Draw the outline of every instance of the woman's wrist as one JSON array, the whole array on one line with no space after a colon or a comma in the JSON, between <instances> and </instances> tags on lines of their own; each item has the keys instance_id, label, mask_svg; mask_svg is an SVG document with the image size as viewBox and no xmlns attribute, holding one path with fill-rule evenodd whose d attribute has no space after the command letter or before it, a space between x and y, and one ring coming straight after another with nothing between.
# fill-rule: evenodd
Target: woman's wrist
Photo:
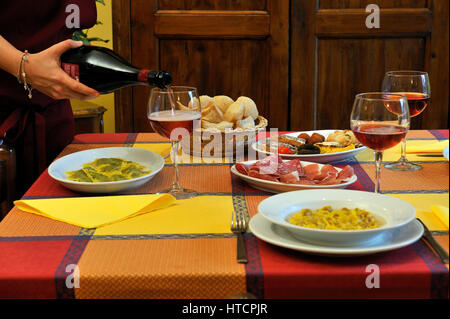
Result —
<instances>
[{"instance_id":1,"label":"woman's wrist","mask_svg":"<svg viewBox=\"0 0 450 319\"><path fill-rule=\"evenodd\" d=\"M2 37L0 35L0 68L9 73L15 77L17 77L19 70L23 52L22 52L14 47Z\"/></svg>"},{"instance_id":2,"label":"woman's wrist","mask_svg":"<svg viewBox=\"0 0 450 319\"><path fill-rule=\"evenodd\" d=\"M20 68L22 57L24 53L18 50L12 55L11 61L12 59L11 66L12 64L11 71L6 71L12 74L13 76L17 77L19 76Z\"/></svg>"},{"instance_id":3,"label":"woman's wrist","mask_svg":"<svg viewBox=\"0 0 450 319\"><path fill-rule=\"evenodd\" d=\"M2 67L5 71L9 73L15 77L18 77L22 58L23 52L17 50L17 51L9 53L8 56L7 60L3 61L4 66Z\"/></svg>"}]
</instances>

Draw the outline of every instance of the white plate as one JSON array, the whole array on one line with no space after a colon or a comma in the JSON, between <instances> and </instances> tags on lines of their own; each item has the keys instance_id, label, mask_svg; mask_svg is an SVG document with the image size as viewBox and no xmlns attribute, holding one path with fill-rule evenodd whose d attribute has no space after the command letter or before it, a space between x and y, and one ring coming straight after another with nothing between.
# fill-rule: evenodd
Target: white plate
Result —
<instances>
[{"instance_id":1,"label":"white plate","mask_svg":"<svg viewBox=\"0 0 450 319\"><path fill-rule=\"evenodd\" d=\"M293 236L303 241L307 241L313 243L324 244L328 246L349 246L365 242L375 241L382 237L385 231L401 227L412 221L415 217L416 211L414 207L408 203L397 198L385 195L362 191L344 190L305 190L285 193L272 196L263 200L258 206L258 212L269 221L282 227L291 232ZM306 208L313 209L318 209L325 206L330 206L334 209L340 209L345 207L351 209L360 208L370 212L383 223L380 227L371 229L361 230L332 230L318 229L303 227L291 224L287 221L294 213Z\"/></svg>"},{"instance_id":2,"label":"white plate","mask_svg":"<svg viewBox=\"0 0 450 319\"><path fill-rule=\"evenodd\" d=\"M444 149L443 154L443 155L448 161L449 159L449 148L448 146Z\"/></svg>"},{"instance_id":3,"label":"white plate","mask_svg":"<svg viewBox=\"0 0 450 319\"><path fill-rule=\"evenodd\" d=\"M333 185L311 185L289 184L277 182L270 181L256 178L245 175L237 171L237 170L234 164L231 168L231 172L246 182L253 187L267 192L274 193L288 192L290 191L312 189L328 189L345 188L357 181L357 176L353 175L350 180L344 183ZM302 167L310 164L317 164L316 163L301 161ZM249 161L247 162L242 162L242 164L252 164L258 161ZM336 170L341 171L342 169L335 167ZM323 165L322 164L318 164L320 169Z\"/></svg>"},{"instance_id":4,"label":"white plate","mask_svg":"<svg viewBox=\"0 0 450 319\"><path fill-rule=\"evenodd\" d=\"M64 186L75 191L87 193L110 193L122 191L134 188L143 185L154 177L164 166L164 160L159 154L145 149L128 147L107 147L87 150L73 153L58 159L51 164L48 169L49 175ZM127 180L110 182L101 182L95 183L71 181L67 177L66 172L77 170L82 168L83 164L91 162L99 158L121 158L127 160L136 162L153 171L151 173L137 178Z\"/></svg>"},{"instance_id":5,"label":"white plate","mask_svg":"<svg viewBox=\"0 0 450 319\"><path fill-rule=\"evenodd\" d=\"M297 158L305 161L309 161L319 163L326 163L331 162L342 161L352 157L363 151L368 149L364 146L358 148L344 151L340 152L324 154L300 154L294 155L284 154L280 154L283 158L288 159L293 159ZM326 140L327 136L337 130L318 130L316 131L309 131L284 134L282 135L297 137L301 133L306 133L310 135L314 133L318 133L324 136ZM259 141L252 143L252 148L256 151L260 153L267 154L273 154L273 153L258 149L258 145L266 141L268 139L264 139Z\"/></svg>"},{"instance_id":6,"label":"white plate","mask_svg":"<svg viewBox=\"0 0 450 319\"><path fill-rule=\"evenodd\" d=\"M250 231L258 238L264 241L277 246L316 255L343 257L359 256L373 254L398 249L412 244L421 238L424 230L422 225L418 221L414 220L402 227L392 230L386 231L384 236L380 240L365 244L346 247L337 247L313 244L300 241L284 228L270 222L263 217L262 214L257 214L250 220L249 227Z\"/></svg>"}]
</instances>

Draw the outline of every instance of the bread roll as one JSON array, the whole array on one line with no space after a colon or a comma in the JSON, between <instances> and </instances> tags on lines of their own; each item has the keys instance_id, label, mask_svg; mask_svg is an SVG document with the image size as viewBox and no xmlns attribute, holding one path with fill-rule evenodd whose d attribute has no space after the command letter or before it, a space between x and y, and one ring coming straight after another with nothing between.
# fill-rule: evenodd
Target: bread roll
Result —
<instances>
[{"instance_id":1,"label":"bread roll","mask_svg":"<svg viewBox=\"0 0 450 319\"><path fill-rule=\"evenodd\" d=\"M218 95L220 96L216 96L213 98L216 105L221 109L222 113L225 113L230 105L234 102L230 97L223 95Z\"/></svg>"},{"instance_id":2,"label":"bread roll","mask_svg":"<svg viewBox=\"0 0 450 319\"><path fill-rule=\"evenodd\" d=\"M226 131L224 130L228 128L232 129L234 124L226 121L223 121L219 123L213 123L203 120L202 121L202 129L217 129L221 131Z\"/></svg>"},{"instance_id":3,"label":"bread roll","mask_svg":"<svg viewBox=\"0 0 450 319\"><path fill-rule=\"evenodd\" d=\"M255 128L255 122L254 120L250 115L242 120L238 120L236 123L236 127L239 128L246 129Z\"/></svg>"},{"instance_id":4,"label":"bread roll","mask_svg":"<svg viewBox=\"0 0 450 319\"><path fill-rule=\"evenodd\" d=\"M223 117L225 121L231 122L233 123L243 119L244 111L244 101L237 102L237 101L233 103L227 108L227 109Z\"/></svg>"},{"instance_id":5,"label":"bread roll","mask_svg":"<svg viewBox=\"0 0 450 319\"><path fill-rule=\"evenodd\" d=\"M345 147L353 143L357 142L356 138L354 136L352 131L346 130L344 131L336 131L330 134L329 135L326 140L328 142L336 142Z\"/></svg>"},{"instance_id":6,"label":"bread roll","mask_svg":"<svg viewBox=\"0 0 450 319\"><path fill-rule=\"evenodd\" d=\"M220 109L215 104L213 100L211 100L208 104L202 111L202 120L205 120L212 123L220 123L223 119L224 116Z\"/></svg>"},{"instance_id":7,"label":"bread roll","mask_svg":"<svg viewBox=\"0 0 450 319\"><path fill-rule=\"evenodd\" d=\"M203 95L199 97L200 101L200 104L202 108L207 106L209 103L213 98L207 95Z\"/></svg>"},{"instance_id":8,"label":"bread roll","mask_svg":"<svg viewBox=\"0 0 450 319\"><path fill-rule=\"evenodd\" d=\"M255 121L259 114L257 107L255 103L251 98L243 96L240 97L236 100L239 101L243 101L244 103L244 113L243 117L246 118L249 116L251 116Z\"/></svg>"}]
</instances>

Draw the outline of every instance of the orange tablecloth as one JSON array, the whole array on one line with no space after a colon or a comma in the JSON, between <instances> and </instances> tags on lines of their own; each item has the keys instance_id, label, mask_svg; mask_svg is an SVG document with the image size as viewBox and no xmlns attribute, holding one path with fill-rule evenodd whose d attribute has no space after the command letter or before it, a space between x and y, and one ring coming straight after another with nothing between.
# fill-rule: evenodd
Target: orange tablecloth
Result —
<instances>
[{"instance_id":1,"label":"orange tablecloth","mask_svg":"<svg viewBox=\"0 0 450 319\"><path fill-rule=\"evenodd\" d=\"M245 237L250 262L245 265L236 263L236 238L228 229L232 209L252 217L256 213L258 202L271 195L252 188L230 174L230 163L194 163L180 165L180 176L183 186L202 192L191 204L199 209L184 212L172 211L173 216L187 218L183 226L167 223L160 227L151 227L150 216L144 216L97 229L85 229L13 209L0 224L0 297L7 298L226 298L247 291L261 298L448 298L448 265L443 264L423 241L395 251L356 258L330 258L310 255L273 246L258 239L248 232ZM448 231L429 209L432 204L448 205L449 175L448 162L442 157L418 157L412 154L407 157L420 162L424 170L412 173L401 173L382 170L382 189L384 193L404 199L415 205L419 217L427 223L442 246L448 251ZM161 152L168 151L168 144L156 134L87 134L77 136L61 155L92 148L115 146L141 147ZM373 191L374 170L371 151L369 150L343 163L333 163L337 166L353 165L359 180L350 189ZM73 197L82 196L62 187L45 172L22 198L27 199ZM169 187L173 177L173 168L169 163L156 177L144 186L124 194L145 194ZM417 143L448 139L448 130L412 131L408 134L409 141ZM368 289L365 284L368 264L379 264L381 276L381 288ZM398 159L398 149L386 152L385 160ZM198 218L207 218L202 226L188 220ZM79 283L79 287L71 287L70 282Z\"/></svg>"}]
</instances>

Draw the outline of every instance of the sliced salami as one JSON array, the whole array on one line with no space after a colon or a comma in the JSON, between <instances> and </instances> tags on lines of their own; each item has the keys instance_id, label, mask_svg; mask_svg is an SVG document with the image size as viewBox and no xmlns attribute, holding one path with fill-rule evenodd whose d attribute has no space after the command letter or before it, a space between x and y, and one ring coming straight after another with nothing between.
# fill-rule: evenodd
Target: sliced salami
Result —
<instances>
[{"instance_id":1,"label":"sliced salami","mask_svg":"<svg viewBox=\"0 0 450 319\"><path fill-rule=\"evenodd\" d=\"M310 180L316 180L317 178L320 174L319 165L317 164L311 164L303 167L305 176L305 179Z\"/></svg>"},{"instance_id":2,"label":"sliced salami","mask_svg":"<svg viewBox=\"0 0 450 319\"><path fill-rule=\"evenodd\" d=\"M287 174L281 175L280 176L280 181L281 183L294 184L301 180L300 179L297 171L294 171Z\"/></svg>"},{"instance_id":3,"label":"sliced salami","mask_svg":"<svg viewBox=\"0 0 450 319\"><path fill-rule=\"evenodd\" d=\"M245 175L256 178L271 181L288 184L311 185L334 185L347 182L354 174L353 168L348 165L340 171L331 165L327 164L321 165L315 163L303 166L300 160L296 159L288 161L283 161L279 155L274 154L252 164L237 163L235 167L238 172Z\"/></svg>"},{"instance_id":4,"label":"sliced salami","mask_svg":"<svg viewBox=\"0 0 450 319\"><path fill-rule=\"evenodd\" d=\"M248 171L247 166L241 163L236 163L236 165L235 166L237 171L242 174L247 175L248 175Z\"/></svg>"},{"instance_id":5,"label":"sliced salami","mask_svg":"<svg viewBox=\"0 0 450 319\"><path fill-rule=\"evenodd\" d=\"M354 169L350 166L348 165L345 167L338 173L337 178L338 179L345 180L353 176L354 174Z\"/></svg>"},{"instance_id":6,"label":"sliced salami","mask_svg":"<svg viewBox=\"0 0 450 319\"><path fill-rule=\"evenodd\" d=\"M248 174L248 176L260 179L272 181L277 182L279 182L278 178L275 176L274 176L267 174L263 174L259 173L254 170L250 170Z\"/></svg>"}]
</instances>

